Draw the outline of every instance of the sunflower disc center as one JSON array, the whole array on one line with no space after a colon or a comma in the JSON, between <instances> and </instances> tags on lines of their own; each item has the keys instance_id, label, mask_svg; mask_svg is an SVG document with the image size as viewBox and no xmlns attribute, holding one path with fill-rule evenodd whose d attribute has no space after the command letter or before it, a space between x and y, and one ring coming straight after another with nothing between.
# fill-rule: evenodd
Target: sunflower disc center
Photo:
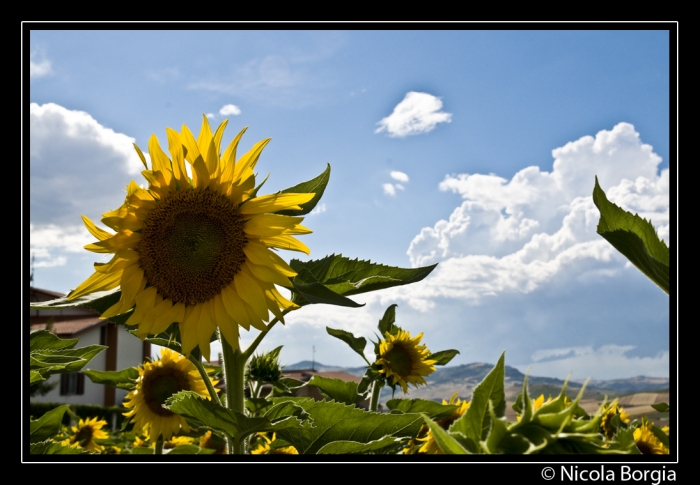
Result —
<instances>
[{"instance_id":1,"label":"sunflower disc center","mask_svg":"<svg viewBox=\"0 0 700 485\"><path fill-rule=\"evenodd\" d=\"M92 438L93 434L93 428L90 426L83 426L77 433L75 437L74 442L78 442L82 447L86 447L90 442Z\"/></svg>"},{"instance_id":2,"label":"sunflower disc center","mask_svg":"<svg viewBox=\"0 0 700 485\"><path fill-rule=\"evenodd\" d=\"M223 195L212 191L187 189L183 191L173 192L160 202L145 220L139 245L140 260L147 282L156 288L164 298L190 305L206 302L221 292L223 288L230 284L245 260L243 249L247 242L244 230L244 219L236 207Z\"/></svg>"},{"instance_id":3,"label":"sunflower disc center","mask_svg":"<svg viewBox=\"0 0 700 485\"><path fill-rule=\"evenodd\" d=\"M404 378L410 374L411 372L413 362L411 356L408 351L401 346L394 345L384 356L384 358L390 365L391 370L396 374Z\"/></svg>"},{"instance_id":4,"label":"sunflower disc center","mask_svg":"<svg viewBox=\"0 0 700 485\"><path fill-rule=\"evenodd\" d=\"M175 413L162 407L166 400L174 394L183 390L189 390L189 383L187 375L178 370L165 368L159 368L144 376L142 388L143 398L146 404L151 411L161 416L170 416Z\"/></svg>"}]
</instances>

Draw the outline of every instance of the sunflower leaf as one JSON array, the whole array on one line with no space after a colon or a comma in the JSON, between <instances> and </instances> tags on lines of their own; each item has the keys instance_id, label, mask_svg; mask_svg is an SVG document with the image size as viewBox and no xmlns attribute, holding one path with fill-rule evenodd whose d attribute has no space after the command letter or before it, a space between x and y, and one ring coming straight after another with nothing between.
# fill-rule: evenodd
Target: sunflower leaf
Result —
<instances>
[{"instance_id":1,"label":"sunflower leaf","mask_svg":"<svg viewBox=\"0 0 700 485\"><path fill-rule=\"evenodd\" d=\"M367 361L364 355L364 350L368 341L363 337L356 337L351 333L343 330L326 327L326 330L328 334L337 338L348 344L352 350L353 350L357 353L367 362Z\"/></svg>"},{"instance_id":2,"label":"sunflower leaf","mask_svg":"<svg viewBox=\"0 0 700 485\"><path fill-rule=\"evenodd\" d=\"M63 446L61 443L52 441L50 438L44 441L30 444L30 454L89 454L80 448L74 448L67 446Z\"/></svg>"},{"instance_id":3,"label":"sunflower leaf","mask_svg":"<svg viewBox=\"0 0 700 485\"><path fill-rule=\"evenodd\" d=\"M293 301L302 306L313 302L304 300L303 296L296 289L297 285L320 284L338 295L348 296L417 282L423 280L437 265L409 269L388 266L358 259L352 260L341 255L329 255L322 259L303 262L295 259L290 260L290 265L298 274L292 280L295 287L293 291Z\"/></svg>"},{"instance_id":4,"label":"sunflower leaf","mask_svg":"<svg viewBox=\"0 0 700 485\"><path fill-rule=\"evenodd\" d=\"M30 385L44 381L46 379L39 371L35 370L30 370Z\"/></svg>"},{"instance_id":5,"label":"sunflower leaf","mask_svg":"<svg viewBox=\"0 0 700 485\"><path fill-rule=\"evenodd\" d=\"M98 291L70 300L65 296L54 300L30 303L30 309L47 309L66 308L84 306L102 313L120 300L121 294L120 287L115 289L103 291Z\"/></svg>"},{"instance_id":6,"label":"sunflower leaf","mask_svg":"<svg viewBox=\"0 0 700 485\"><path fill-rule=\"evenodd\" d=\"M82 369L96 355L108 347L100 345L92 345L75 349L48 349L40 351L30 352L30 370L36 370L43 369L42 373L46 378L46 373L43 371L48 371L49 375L56 373L76 372Z\"/></svg>"},{"instance_id":7,"label":"sunflower leaf","mask_svg":"<svg viewBox=\"0 0 700 485\"><path fill-rule=\"evenodd\" d=\"M93 383L109 385L122 389L131 390L135 387L136 380L139 376L139 372L135 367L130 367L119 371L112 371L84 370L83 372Z\"/></svg>"},{"instance_id":8,"label":"sunflower leaf","mask_svg":"<svg viewBox=\"0 0 700 485\"><path fill-rule=\"evenodd\" d=\"M351 454L374 453L380 453L389 449L397 447L398 439L391 436L386 436L377 440L366 443L362 443L354 441L344 440L335 441L327 444L318 450L317 454Z\"/></svg>"},{"instance_id":9,"label":"sunflower leaf","mask_svg":"<svg viewBox=\"0 0 700 485\"><path fill-rule=\"evenodd\" d=\"M423 419L425 423L429 428L434 440L442 451L446 454L468 454L468 451L453 437L449 435L447 431L446 431L431 419L427 416L423 415Z\"/></svg>"},{"instance_id":10,"label":"sunflower leaf","mask_svg":"<svg viewBox=\"0 0 700 485\"><path fill-rule=\"evenodd\" d=\"M325 395L332 400L350 405L354 405L366 399L368 393L358 393L358 384L350 381L345 381L335 378L328 378L316 375L307 383L310 386L316 387Z\"/></svg>"},{"instance_id":11,"label":"sunflower leaf","mask_svg":"<svg viewBox=\"0 0 700 485\"><path fill-rule=\"evenodd\" d=\"M657 411L662 412L670 412L670 406L666 403L664 402L656 404L652 404L651 407Z\"/></svg>"},{"instance_id":12,"label":"sunflower leaf","mask_svg":"<svg viewBox=\"0 0 700 485\"><path fill-rule=\"evenodd\" d=\"M388 436L395 438L415 437L423 422L420 414L386 414L367 412L345 404L325 401L315 401L309 398L279 398L272 401L285 405L292 403L304 409L310 416L312 423L307 421L297 428L289 429L283 429L277 432L278 436L296 447L300 454L317 454L324 446L337 441L351 441L364 444L383 439Z\"/></svg>"},{"instance_id":13,"label":"sunflower leaf","mask_svg":"<svg viewBox=\"0 0 700 485\"><path fill-rule=\"evenodd\" d=\"M457 410L459 406L450 404L440 404L436 402L422 399L392 399L386 402L386 406L394 413L401 413L405 414L414 413L421 413L435 420L446 418L450 416Z\"/></svg>"},{"instance_id":14,"label":"sunflower leaf","mask_svg":"<svg viewBox=\"0 0 700 485\"><path fill-rule=\"evenodd\" d=\"M650 221L644 219L637 214L633 214L608 201L605 192L600 188L596 175L593 196L593 200L600 213L600 219L596 231L621 253L644 274L668 294L670 290L669 269L669 249L664 241L658 235Z\"/></svg>"},{"instance_id":15,"label":"sunflower leaf","mask_svg":"<svg viewBox=\"0 0 700 485\"><path fill-rule=\"evenodd\" d=\"M459 351L454 349L449 349L451 350L446 350L440 351L430 355L426 360L436 360L435 365L445 365L451 361L456 355L461 353Z\"/></svg>"},{"instance_id":16,"label":"sunflower leaf","mask_svg":"<svg viewBox=\"0 0 700 485\"><path fill-rule=\"evenodd\" d=\"M465 414L451 425L450 431L462 433L466 437L477 443L486 437L490 425L491 417L489 413L489 405L491 401L497 418L504 417L506 404L504 388L505 368L504 360L506 352L503 352L495 366L473 390L471 402Z\"/></svg>"},{"instance_id":17,"label":"sunflower leaf","mask_svg":"<svg viewBox=\"0 0 700 485\"><path fill-rule=\"evenodd\" d=\"M78 338L72 339L62 339L50 331L44 330L34 330L30 332L30 337L29 348L30 352L38 350L51 349L73 349L79 340Z\"/></svg>"},{"instance_id":18,"label":"sunflower leaf","mask_svg":"<svg viewBox=\"0 0 700 485\"><path fill-rule=\"evenodd\" d=\"M361 307L365 304L359 304L350 299L336 293L327 287L320 283L314 282L307 284L299 284L293 281L294 293L293 301L301 306L305 304L294 298L300 295L306 303L315 304L329 304L338 306L353 307Z\"/></svg>"},{"instance_id":19,"label":"sunflower leaf","mask_svg":"<svg viewBox=\"0 0 700 485\"><path fill-rule=\"evenodd\" d=\"M62 405L47 412L42 416L36 420L30 420L30 443L36 443L44 441L57 435L60 430L63 417L69 406L67 405Z\"/></svg>"},{"instance_id":20,"label":"sunflower leaf","mask_svg":"<svg viewBox=\"0 0 700 485\"><path fill-rule=\"evenodd\" d=\"M302 416L304 412L300 408L296 410L296 414L292 413L274 421L268 418L267 413L261 417L249 417L221 406L207 399L192 391L182 391L167 399L164 406L172 411L185 417L196 426L221 432L236 439L241 440L252 434L260 432L276 432L281 429L302 426L297 416Z\"/></svg>"},{"instance_id":21,"label":"sunflower leaf","mask_svg":"<svg viewBox=\"0 0 700 485\"><path fill-rule=\"evenodd\" d=\"M383 317L379 321L378 325L378 329L382 337L385 337L387 333L394 334L394 330L399 328L394 325L395 319L395 315L397 304L391 304L385 311Z\"/></svg>"},{"instance_id":22,"label":"sunflower leaf","mask_svg":"<svg viewBox=\"0 0 700 485\"><path fill-rule=\"evenodd\" d=\"M301 183L295 186L281 191L280 193L315 193L314 197L309 201L303 204L300 204L301 210L284 210L276 212L276 214L294 216L299 216L307 214L315 208L322 196L329 180L331 169L330 164L328 164L326 169L318 176L306 182Z\"/></svg>"}]
</instances>

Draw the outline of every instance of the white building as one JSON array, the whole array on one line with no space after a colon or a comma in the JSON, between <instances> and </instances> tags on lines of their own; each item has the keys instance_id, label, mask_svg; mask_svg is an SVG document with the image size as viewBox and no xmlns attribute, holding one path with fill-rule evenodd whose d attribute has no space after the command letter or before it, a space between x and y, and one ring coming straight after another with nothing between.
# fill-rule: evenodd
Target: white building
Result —
<instances>
[{"instance_id":1,"label":"white building","mask_svg":"<svg viewBox=\"0 0 700 485\"><path fill-rule=\"evenodd\" d=\"M107 320L101 320L96 311L83 307L75 307L49 310L30 310L30 329L44 329L50 319L53 319L52 330L59 337L65 339L79 338L76 348L95 344L104 345L108 347L93 358L84 368L103 371L121 370L128 367L135 367L143 363L146 357L150 357L151 351L150 344L141 340L127 331L124 326L118 326ZM31 401L67 404L93 404L105 406L120 405L128 391L101 384L94 384L80 372L52 375L46 382L50 383L59 382L57 386L44 396L31 397ZM65 295L31 286L30 291L30 302L36 302L54 300Z\"/></svg>"}]
</instances>

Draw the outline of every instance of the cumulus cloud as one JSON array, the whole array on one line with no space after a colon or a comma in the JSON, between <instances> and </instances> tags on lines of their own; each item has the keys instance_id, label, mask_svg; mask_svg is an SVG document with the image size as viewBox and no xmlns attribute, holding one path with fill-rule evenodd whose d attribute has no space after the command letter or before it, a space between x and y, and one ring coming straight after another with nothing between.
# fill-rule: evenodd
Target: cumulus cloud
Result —
<instances>
[{"instance_id":1,"label":"cumulus cloud","mask_svg":"<svg viewBox=\"0 0 700 485\"><path fill-rule=\"evenodd\" d=\"M402 172L398 171L392 171L390 174L391 177L399 182L408 183L409 179L408 175Z\"/></svg>"},{"instance_id":2,"label":"cumulus cloud","mask_svg":"<svg viewBox=\"0 0 700 485\"><path fill-rule=\"evenodd\" d=\"M577 379L593 376L600 379L636 377L642 375L650 377L668 377L670 361L668 351L662 351L653 356L636 357L625 355L636 347L628 345L603 345L596 349L591 346L585 346L556 349L544 349L536 351L532 356L532 364L518 366L523 372L530 368L530 374L551 376L563 379L576 370L585 370L586 375L573 375Z\"/></svg>"},{"instance_id":3,"label":"cumulus cloud","mask_svg":"<svg viewBox=\"0 0 700 485\"><path fill-rule=\"evenodd\" d=\"M579 262L586 261L591 271L620 270L626 262L596 231L599 213L592 201L591 195L595 174L610 200L626 209L651 219L662 237L669 237L669 170L656 171L661 159L648 144L644 144L631 124L620 123L611 130L602 130L595 137L586 136L553 150L554 164L551 172L542 171L537 167L522 168L510 181L496 175L470 174L447 175L439 186L440 190L458 193L466 200L445 220L440 220L432 227L424 227L409 245L408 254L414 267L441 262L419 294L410 288L397 293L397 297L409 300L413 306L425 306L425 300L437 297L459 298L476 303L485 297L507 292L531 292L560 273L580 271Z\"/></svg>"},{"instance_id":4,"label":"cumulus cloud","mask_svg":"<svg viewBox=\"0 0 700 485\"><path fill-rule=\"evenodd\" d=\"M232 104L226 104L219 110L219 114L223 116L236 115L242 114L240 108Z\"/></svg>"},{"instance_id":5,"label":"cumulus cloud","mask_svg":"<svg viewBox=\"0 0 700 485\"><path fill-rule=\"evenodd\" d=\"M396 106L391 114L378 122L379 128L375 129L375 133L386 131L390 137L402 137L424 133L432 131L438 123L451 122L452 114L441 111L443 104L440 98L427 93L415 92L407 92L404 99Z\"/></svg>"},{"instance_id":6,"label":"cumulus cloud","mask_svg":"<svg viewBox=\"0 0 700 485\"><path fill-rule=\"evenodd\" d=\"M324 212L326 212L326 205L325 203L321 203L316 206L309 214L309 216L314 215L320 214Z\"/></svg>"},{"instance_id":7,"label":"cumulus cloud","mask_svg":"<svg viewBox=\"0 0 700 485\"><path fill-rule=\"evenodd\" d=\"M135 139L103 126L89 114L82 111L70 110L52 103L41 105L32 102L30 106L30 219L37 227L55 224L61 227L81 224L80 214L99 219L100 214L116 207L122 202L125 195L125 187L136 174L144 168L133 146Z\"/></svg>"},{"instance_id":8,"label":"cumulus cloud","mask_svg":"<svg viewBox=\"0 0 700 485\"><path fill-rule=\"evenodd\" d=\"M56 253L66 252L75 253L85 252L83 248L86 244L94 242L94 239L83 226L76 225L63 227L52 224L37 226L30 223L30 253L36 258L35 267L46 267L61 266L66 264L66 257Z\"/></svg>"},{"instance_id":9,"label":"cumulus cloud","mask_svg":"<svg viewBox=\"0 0 700 485\"><path fill-rule=\"evenodd\" d=\"M38 78L46 76L52 73L52 69L51 62L45 57L44 53L35 50L30 52L30 78Z\"/></svg>"},{"instance_id":10,"label":"cumulus cloud","mask_svg":"<svg viewBox=\"0 0 700 485\"><path fill-rule=\"evenodd\" d=\"M384 183L383 185L382 183L383 190L385 195L394 196L396 195L396 190L393 184L389 183Z\"/></svg>"}]
</instances>

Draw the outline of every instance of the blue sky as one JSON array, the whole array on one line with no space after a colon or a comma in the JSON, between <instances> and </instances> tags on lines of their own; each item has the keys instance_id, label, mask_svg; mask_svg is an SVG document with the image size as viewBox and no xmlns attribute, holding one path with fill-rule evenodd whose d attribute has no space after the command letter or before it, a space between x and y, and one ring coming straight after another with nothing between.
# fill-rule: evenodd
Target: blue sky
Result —
<instances>
[{"instance_id":1,"label":"blue sky","mask_svg":"<svg viewBox=\"0 0 700 485\"><path fill-rule=\"evenodd\" d=\"M268 350L283 344L281 359L286 365L313 357L327 365L362 365L358 356L324 331L327 325L371 338L386 307L397 302L397 323L414 334L424 332L423 342L433 351L456 347L461 353L452 363L495 362L504 349L507 364L545 376L606 379L642 375L668 377L670 364L669 297L625 261L594 231L599 217L590 197L596 173L611 201L652 220L667 243L671 234L669 186L678 182L669 171L670 134L669 32L660 30L366 31L189 31L87 31L32 30L24 47L29 65L29 89L22 94L28 103L28 162L30 247L23 259L35 256L35 286L65 293L88 277L100 257L81 248L93 240L81 223L81 213L95 220L122 203L125 185L132 179L144 183L132 142L145 150L153 132L166 145L165 127L179 130L184 123L196 133L205 114L213 126L228 118L225 145L245 126L249 126L238 150L247 150L260 139L272 137L257 165L259 177L271 174L263 192L269 193L317 176L330 162L332 177L320 205L303 223L314 232L301 238L315 259L333 253L404 267L440 264L422 283L356 297L360 310L311 305L289 315L287 325L275 327L262 345ZM307 255L289 252L282 257L308 259ZM243 332L243 346L256 336Z\"/></svg>"}]
</instances>

